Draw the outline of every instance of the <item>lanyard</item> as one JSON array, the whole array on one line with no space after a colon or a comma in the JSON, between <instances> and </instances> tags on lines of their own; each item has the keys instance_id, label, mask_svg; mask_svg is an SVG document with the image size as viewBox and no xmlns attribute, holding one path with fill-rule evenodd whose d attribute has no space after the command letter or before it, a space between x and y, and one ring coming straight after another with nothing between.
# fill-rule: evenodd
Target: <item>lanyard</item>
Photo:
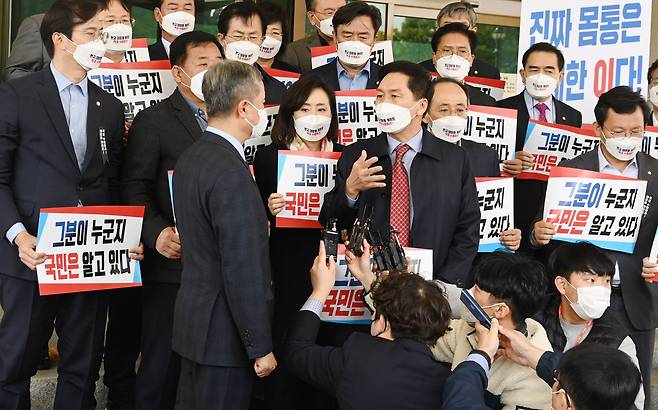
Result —
<instances>
[{"instance_id":1,"label":"lanyard","mask_svg":"<svg viewBox=\"0 0 658 410\"><path fill-rule=\"evenodd\" d=\"M588 321L587 321L583 329L578 335L576 339L574 347L579 346L580 344L586 336L585 336L590 328L591 328L593 324L592 320ZM563 320L562 309L561 304L559 307L559 317L562 321Z\"/></svg>"}]
</instances>

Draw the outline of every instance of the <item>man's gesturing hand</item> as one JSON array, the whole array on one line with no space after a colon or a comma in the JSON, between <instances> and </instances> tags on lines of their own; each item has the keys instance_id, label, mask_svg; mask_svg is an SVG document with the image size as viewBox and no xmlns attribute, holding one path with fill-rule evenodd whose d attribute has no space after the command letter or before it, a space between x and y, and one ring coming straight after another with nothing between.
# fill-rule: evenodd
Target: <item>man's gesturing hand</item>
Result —
<instances>
[{"instance_id":1,"label":"man's gesturing hand","mask_svg":"<svg viewBox=\"0 0 658 410\"><path fill-rule=\"evenodd\" d=\"M386 186L385 181L386 177L381 173L383 169L381 166L373 166L378 160L377 156L367 159L367 154L365 150L363 150L359 158L354 163L350 174L346 181L345 192L347 196L353 199L357 198L360 192L375 188L382 188Z\"/></svg>"}]
</instances>

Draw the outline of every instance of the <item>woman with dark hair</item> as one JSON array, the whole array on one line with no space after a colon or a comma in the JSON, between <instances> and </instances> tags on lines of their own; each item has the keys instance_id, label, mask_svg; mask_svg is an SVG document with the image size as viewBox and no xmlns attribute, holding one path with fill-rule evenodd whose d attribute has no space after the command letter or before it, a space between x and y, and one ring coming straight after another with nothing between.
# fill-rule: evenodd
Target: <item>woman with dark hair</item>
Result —
<instances>
[{"instance_id":1,"label":"woman with dark hair","mask_svg":"<svg viewBox=\"0 0 658 410\"><path fill-rule=\"evenodd\" d=\"M321 237L321 229L305 228L276 228L276 215L285 207L285 200L282 195L277 193L277 167L279 150L341 152L342 146L337 144L338 124L334 92L317 76L308 76L294 83L285 95L272 131L272 144L257 151L253 164L255 179L261 194L271 227L270 238L270 252L275 298L273 330L274 353L278 357L283 357L283 350L289 323L305 302L312 288L308 272L317 253L317 244ZM300 409L309 407L309 400L314 400L308 394L313 389L287 374L284 362L268 380L267 395L270 408Z\"/></svg>"},{"instance_id":2,"label":"woman with dark hair","mask_svg":"<svg viewBox=\"0 0 658 410\"><path fill-rule=\"evenodd\" d=\"M287 28L287 17L282 8L276 4L269 2L261 2L258 6L262 14L266 28L265 36L261 46L258 63L261 67L277 69L292 72L299 72L296 68L278 59L277 56L283 56L288 41Z\"/></svg>"}]
</instances>

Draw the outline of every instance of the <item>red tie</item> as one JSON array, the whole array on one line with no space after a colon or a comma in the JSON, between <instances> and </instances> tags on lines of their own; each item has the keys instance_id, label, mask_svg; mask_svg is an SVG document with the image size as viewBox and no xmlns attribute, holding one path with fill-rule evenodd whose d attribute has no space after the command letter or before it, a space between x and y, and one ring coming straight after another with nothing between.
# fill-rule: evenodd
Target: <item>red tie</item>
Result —
<instances>
[{"instance_id":1,"label":"red tie","mask_svg":"<svg viewBox=\"0 0 658 410\"><path fill-rule=\"evenodd\" d=\"M548 106L544 103L539 102L541 103L538 103L534 106L537 110L539 113L539 121L548 122L546 115L546 111L548 110Z\"/></svg>"},{"instance_id":2,"label":"red tie","mask_svg":"<svg viewBox=\"0 0 658 410\"><path fill-rule=\"evenodd\" d=\"M395 148L396 156L394 165L392 171L392 190L390 214L390 221L392 228L398 231L399 239L402 246L409 246L410 228L410 204L409 183L407 171L403 163L403 157L411 148L405 144L400 144Z\"/></svg>"}]
</instances>

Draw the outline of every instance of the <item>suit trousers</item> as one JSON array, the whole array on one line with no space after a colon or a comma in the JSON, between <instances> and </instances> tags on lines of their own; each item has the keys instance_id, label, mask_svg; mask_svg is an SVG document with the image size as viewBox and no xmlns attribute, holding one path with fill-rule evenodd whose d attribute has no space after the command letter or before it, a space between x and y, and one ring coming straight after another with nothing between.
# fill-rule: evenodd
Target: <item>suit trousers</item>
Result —
<instances>
[{"instance_id":1,"label":"suit trousers","mask_svg":"<svg viewBox=\"0 0 658 410\"><path fill-rule=\"evenodd\" d=\"M645 397L645 410L651 409L651 376L655 338L655 329L643 330L638 330L634 328L629 319L623 302L623 298L620 292L613 292L611 296L611 307L616 314L617 318L626 328L635 345L642 378Z\"/></svg>"},{"instance_id":2,"label":"suit trousers","mask_svg":"<svg viewBox=\"0 0 658 410\"><path fill-rule=\"evenodd\" d=\"M203 365L182 357L181 362L181 371L179 387L179 408L189 410L246 410L250 409L251 396L255 375L252 367L224 367Z\"/></svg>"},{"instance_id":3,"label":"suit trousers","mask_svg":"<svg viewBox=\"0 0 658 410\"><path fill-rule=\"evenodd\" d=\"M172 350L172 336L174 307L179 285L171 283L144 283L142 290L142 325L141 342L142 350L140 366L137 375L136 402L136 408L140 410L173 410L175 402L180 372L180 356Z\"/></svg>"},{"instance_id":4,"label":"suit trousers","mask_svg":"<svg viewBox=\"0 0 658 410\"><path fill-rule=\"evenodd\" d=\"M141 317L140 313L141 295L141 288L131 288L117 289L109 291L108 321L106 335L104 357L104 373L103 382L108 388L108 409L134 406L136 374L135 369L136 363L140 350L140 339Z\"/></svg>"},{"instance_id":5,"label":"suit trousers","mask_svg":"<svg viewBox=\"0 0 658 410\"><path fill-rule=\"evenodd\" d=\"M0 410L21 410L30 408L30 377L36 374L38 364L44 344L48 342L54 327L57 332L59 356L58 379L53 409L72 410L97 408L94 393L102 356L107 306L107 294L100 292L83 292L71 294L40 296L37 282L20 279L0 273L0 304L5 312L0 322Z\"/></svg>"}]
</instances>

